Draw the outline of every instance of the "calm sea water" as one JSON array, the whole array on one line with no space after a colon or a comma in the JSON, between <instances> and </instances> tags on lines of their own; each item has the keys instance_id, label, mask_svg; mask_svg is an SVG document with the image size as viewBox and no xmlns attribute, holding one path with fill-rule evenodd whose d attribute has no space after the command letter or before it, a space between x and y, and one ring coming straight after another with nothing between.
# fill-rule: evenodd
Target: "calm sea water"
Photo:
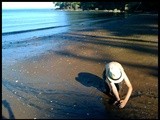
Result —
<instances>
[{"instance_id":1,"label":"calm sea water","mask_svg":"<svg viewBox=\"0 0 160 120\"><path fill-rule=\"evenodd\" d=\"M2 10L2 35L5 36L9 36L5 39L10 40L10 38L12 38L11 41L15 40L13 36L14 35L16 34L17 41L18 40L30 37L38 37L45 36L62 32L65 32L74 25L80 25L85 22L92 22L96 20L103 19L108 19L114 16L114 15L110 13L98 12L86 12L82 11L76 12L59 11L48 9L14 9L12 10Z\"/></svg>"},{"instance_id":2,"label":"calm sea water","mask_svg":"<svg viewBox=\"0 0 160 120\"><path fill-rule=\"evenodd\" d=\"M61 27L64 27L81 22L87 21L88 20L92 21L93 19L102 18L108 18L114 15L113 14L96 12L75 12L59 11L48 9L15 9L13 10L3 10L2 13L2 31L3 35L10 34L21 33L35 31L49 29Z\"/></svg>"},{"instance_id":3,"label":"calm sea water","mask_svg":"<svg viewBox=\"0 0 160 120\"><path fill-rule=\"evenodd\" d=\"M40 31L41 30L49 29L61 27L66 27L64 26L68 25L67 18L65 12L60 12L47 9L22 9L18 10L18 9L16 10L3 10L2 13L2 35L8 35L20 33Z\"/></svg>"}]
</instances>

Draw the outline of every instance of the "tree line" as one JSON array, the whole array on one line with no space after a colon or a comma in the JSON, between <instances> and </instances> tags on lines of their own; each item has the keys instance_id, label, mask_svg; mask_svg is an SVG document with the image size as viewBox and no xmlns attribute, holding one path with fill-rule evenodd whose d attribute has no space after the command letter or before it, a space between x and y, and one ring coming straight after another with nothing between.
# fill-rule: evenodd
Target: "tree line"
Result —
<instances>
[{"instance_id":1,"label":"tree line","mask_svg":"<svg viewBox=\"0 0 160 120\"><path fill-rule=\"evenodd\" d=\"M123 11L128 11L132 12L137 11L158 11L158 2L126 2L122 1L124 2L54 2L55 6L58 6L59 8L59 9L76 10L80 9L83 10L110 10L117 9Z\"/></svg>"}]
</instances>

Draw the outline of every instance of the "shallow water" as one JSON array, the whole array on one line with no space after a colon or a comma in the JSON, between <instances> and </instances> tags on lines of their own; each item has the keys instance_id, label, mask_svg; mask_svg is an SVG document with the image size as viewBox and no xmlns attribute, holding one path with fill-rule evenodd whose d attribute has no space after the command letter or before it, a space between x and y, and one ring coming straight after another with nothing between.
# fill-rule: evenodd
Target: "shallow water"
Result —
<instances>
[{"instance_id":1,"label":"shallow water","mask_svg":"<svg viewBox=\"0 0 160 120\"><path fill-rule=\"evenodd\" d=\"M41 112L34 115L38 117L40 114L44 117L41 118L73 118L100 118L108 118L109 114L107 116L107 112L105 112L105 108L103 107L102 106L101 101L102 103L102 98L94 96L81 92L79 92L75 90L59 90L55 88L49 89L45 88L45 89L40 88L36 88L37 84L29 84L18 82L14 82L7 80L3 80L3 86L8 90L15 96L17 97L17 100L24 103L26 107L34 108L40 111ZM57 83L52 83L52 87L53 85Z\"/></svg>"},{"instance_id":2,"label":"shallow water","mask_svg":"<svg viewBox=\"0 0 160 120\"><path fill-rule=\"evenodd\" d=\"M29 56L33 56L37 54L40 54L45 51L51 48L56 48L58 44L59 45L57 41L50 38L52 38L55 34L59 34L73 29L71 28L82 28L87 26L88 25L94 25L95 22L102 21L106 21L106 22L114 19L118 19L119 14L115 14L102 12L85 12L79 11L75 12L59 11L47 9L37 9L39 10L33 9L23 9L21 10L2 10L2 62L12 62L21 59L23 59ZM61 43L61 41L58 42Z\"/></svg>"}]
</instances>

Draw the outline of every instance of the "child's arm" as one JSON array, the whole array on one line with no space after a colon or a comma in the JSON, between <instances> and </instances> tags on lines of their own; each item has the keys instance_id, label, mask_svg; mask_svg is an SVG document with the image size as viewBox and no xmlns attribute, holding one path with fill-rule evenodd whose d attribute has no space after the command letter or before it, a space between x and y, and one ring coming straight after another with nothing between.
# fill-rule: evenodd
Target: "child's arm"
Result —
<instances>
[{"instance_id":1,"label":"child's arm","mask_svg":"<svg viewBox=\"0 0 160 120\"><path fill-rule=\"evenodd\" d=\"M131 95L133 89L131 84L125 72L124 73L124 80L128 88L128 91L126 96L124 100L120 100L120 106L118 107L123 108L125 106L129 99Z\"/></svg>"}]
</instances>

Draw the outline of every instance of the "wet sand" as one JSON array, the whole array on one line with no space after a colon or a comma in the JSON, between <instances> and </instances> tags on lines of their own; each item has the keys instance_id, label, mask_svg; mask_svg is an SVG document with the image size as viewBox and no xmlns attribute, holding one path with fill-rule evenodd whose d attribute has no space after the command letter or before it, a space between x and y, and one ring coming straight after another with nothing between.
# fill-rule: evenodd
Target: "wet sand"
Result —
<instances>
[{"instance_id":1,"label":"wet sand","mask_svg":"<svg viewBox=\"0 0 160 120\"><path fill-rule=\"evenodd\" d=\"M2 65L2 115L4 118L29 119L47 118L60 119L78 119L91 118L100 119L121 118L128 119L126 118L145 119L158 119L158 15L144 14L139 15L134 15L124 19L101 23L98 22L93 25L87 27L82 25L80 28L74 27L67 33L57 34L49 37L50 41L46 41L51 45L55 42L59 42L57 49L50 49L38 55L32 57L28 57L24 60L17 60L15 64L8 64L6 63ZM105 64L111 61L116 61L121 63L133 86L133 92L125 108L119 109L112 105L108 104L109 98L104 92L105 91L102 79L102 74ZM127 90L125 84L121 93L123 99ZM47 42L43 40L40 40L40 42Z\"/></svg>"}]
</instances>

